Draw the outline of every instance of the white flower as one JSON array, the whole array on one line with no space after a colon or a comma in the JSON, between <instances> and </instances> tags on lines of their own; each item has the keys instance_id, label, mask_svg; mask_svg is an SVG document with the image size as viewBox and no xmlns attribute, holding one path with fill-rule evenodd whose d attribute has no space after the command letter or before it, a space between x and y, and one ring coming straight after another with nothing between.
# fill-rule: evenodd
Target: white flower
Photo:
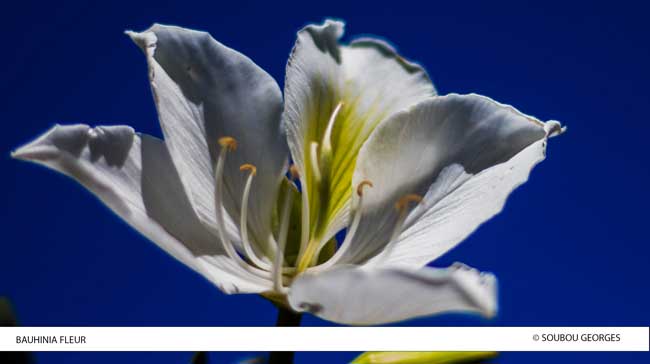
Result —
<instances>
[{"instance_id":1,"label":"white flower","mask_svg":"<svg viewBox=\"0 0 650 364\"><path fill-rule=\"evenodd\" d=\"M542 122L481 95L438 95L424 70L400 57L389 45L375 39L360 39L344 46L338 43L344 24L328 20L322 25L310 25L301 30L287 66L284 104L276 82L248 58L212 39L207 33L158 24L143 33L126 32L145 51L150 80L165 141L135 131L127 126L57 125L42 136L12 153L14 157L46 165L79 181L131 225L177 259L201 274L227 293L260 293L297 311L308 311L327 320L354 324L377 324L448 311L468 311L490 316L496 311L496 278L459 264L446 269L426 268L426 264L445 253L500 210L510 192L526 180L532 167L544 158L547 137L564 131L556 121ZM347 227L346 239L337 246L335 234ZM295 163L287 177L289 156Z\"/></svg>"}]
</instances>

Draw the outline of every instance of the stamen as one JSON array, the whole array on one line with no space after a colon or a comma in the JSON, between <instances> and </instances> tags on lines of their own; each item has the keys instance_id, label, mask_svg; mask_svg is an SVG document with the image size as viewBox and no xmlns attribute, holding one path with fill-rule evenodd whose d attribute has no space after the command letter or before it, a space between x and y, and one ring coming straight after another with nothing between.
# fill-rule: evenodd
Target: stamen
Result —
<instances>
[{"instance_id":1,"label":"stamen","mask_svg":"<svg viewBox=\"0 0 650 364\"><path fill-rule=\"evenodd\" d=\"M332 257L321 265L311 268L310 271L319 272L328 269L337 263L343 256L349 248L358 228L362 215L363 191L363 187L373 187L372 181L364 180L358 184L356 190L359 197L356 209L355 209L352 222L348 230L344 239L339 248Z\"/></svg>"},{"instance_id":2,"label":"stamen","mask_svg":"<svg viewBox=\"0 0 650 364\"><path fill-rule=\"evenodd\" d=\"M317 141L312 141L309 146L309 151L310 171L313 175L315 192L321 193L321 188L320 183L331 174L332 154L331 136L333 131L333 127L337 117L344 103L339 102L333 111L331 115L321 141L321 146ZM310 241L309 230L310 216L308 194L306 191L306 184L303 184L302 232L301 241L298 257L297 271L302 273L312 262L312 260L317 259L317 254L326 242L320 241Z\"/></svg>"},{"instance_id":3,"label":"stamen","mask_svg":"<svg viewBox=\"0 0 650 364\"><path fill-rule=\"evenodd\" d=\"M317 182L321 180L322 176L321 175L319 166L318 149L319 145L316 141L310 143L310 155L312 171Z\"/></svg>"},{"instance_id":4,"label":"stamen","mask_svg":"<svg viewBox=\"0 0 650 364\"><path fill-rule=\"evenodd\" d=\"M289 172L292 180L298 180L300 176L297 166L294 164L292 164L289 169Z\"/></svg>"},{"instance_id":5,"label":"stamen","mask_svg":"<svg viewBox=\"0 0 650 364\"><path fill-rule=\"evenodd\" d=\"M323 138L322 143L322 147L324 151L331 151L332 147L331 142L331 136L333 127L338 114L341 109L343 105L343 102L339 102L332 113L328 122Z\"/></svg>"},{"instance_id":6,"label":"stamen","mask_svg":"<svg viewBox=\"0 0 650 364\"><path fill-rule=\"evenodd\" d=\"M228 151L236 147L236 141L230 137L223 137L219 139L219 143L222 147L215 170L215 209L216 219L219 236L225 251L231 259L244 263L238 255L234 246L228 237L226 231L222 208L223 194L223 174L226 156Z\"/></svg>"},{"instance_id":7,"label":"stamen","mask_svg":"<svg viewBox=\"0 0 650 364\"><path fill-rule=\"evenodd\" d=\"M363 193L363 188L367 186L369 187L373 187L373 185L371 181L367 180L364 180L358 184L356 190L357 195L361 198L361 197ZM322 241L312 259L312 264L316 264L316 261L320 254L322 249L324 248L327 243L327 241ZM353 218L353 223L354 221L354 216ZM347 234L346 237L347 239Z\"/></svg>"},{"instance_id":8,"label":"stamen","mask_svg":"<svg viewBox=\"0 0 650 364\"><path fill-rule=\"evenodd\" d=\"M223 201L223 193L224 187L223 178L225 162L227 153L236 149L237 144L234 138L230 137L224 137L219 139L219 143L222 147L217 162L215 169L215 214L219 238L226 254L242 268L261 277L268 277L268 272L263 271L252 266L245 262L238 254L232 242L226 234L226 230L223 213L223 206L221 201Z\"/></svg>"},{"instance_id":9,"label":"stamen","mask_svg":"<svg viewBox=\"0 0 650 364\"><path fill-rule=\"evenodd\" d=\"M229 151L235 151L237 148L237 142L234 138L229 136L225 136L218 139L218 143L219 143L221 147L225 148Z\"/></svg>"},{"instance_id":10,"label":"stamen","mask_svg":"<svg viewBox=\"0 0 650 364\"><path fill-rule=\"evenodd\" d=\"M269 270L270 264L258 258L251 244L248 233L247 218L248 203L252 182L257 170L255 166L251 164L244 164L240 167L240 171L251 171L247 179L244 189L242 199L240 219L240 231L245 255L251 262L260 268Z\"/></svg>"},{"instance_id":11,"label":"stamen","mask_svg":"<svg viewBox=\"0 0 650 364\"><path fill-rule=\"evenodd\" d=\"M395 208L401 212L407 207L410 202L414 202L418 203L422 200L422 196L415 194L407 194L399 199L395 204Z\"/></svg>"},{"instance_id":12,"label":"stamen","mask_svg":"<svg viewBox=\"0 0 650 364\"><path fill-rule=\"evenodd\" d=\"M273 282L275 291L283 293L287 293L287 288L283 287L282 277L283 267L283 261L290 219L290 212L293 201L293 194L291 191L287 191L283 204L281 216L280 230L278 236L278 245L272 269Z\"/></svg>"},{"instance_id":13,"label":"stamen","mask_svg":"<svg viewBox=\"0 0 650 364\"><path fill-rule=\"evenodd\" d=\"M363 187L367 186L369 187L373 187L373 185L371 181L367 180L364 180L358 184L356 191L359 197L362 197L363 193Z\"/></svg>"},{"instance_id":14,"label":"stamen","mask_svg":"<svg viewBox=\"0 0 650 364\"><path fill-rule=\"evenodd\" d=\"M255 176L257 172L257 168L253 165L247 163L240 166L240 171L251 171L251 176Z\"/></svg>"},{"instance_id":15,"label":"stamen","mask_svg":"<svg viewBox=\"0 0 650 364\"><path fill-rule=\"evenodd\" d=\"M401 233L405 222L408 215L408 207L409 203L413 202L418 203L422 201L422 196L415 194L407 194L399 199L395 205L395 207L398 211L399 215L397 220L395 224L388 243L382 252L377 256L376 263L383 262L391 253L394 248Z\"/></svg>"},{"instance_id":16,"label":"stamen","mask_svg":"<svg viewBox=\"0 0 650 364\"><path fill-rule=\"evenodd\" d=\"M299 250L298 257L298 262L304 254L307 248L309 240L310 228L310 215L309 198L307 190L305 181L301 181L303 182L302 186L301 201L302 205L301 214L301 237Z\"/></svg>"}]
</instances>

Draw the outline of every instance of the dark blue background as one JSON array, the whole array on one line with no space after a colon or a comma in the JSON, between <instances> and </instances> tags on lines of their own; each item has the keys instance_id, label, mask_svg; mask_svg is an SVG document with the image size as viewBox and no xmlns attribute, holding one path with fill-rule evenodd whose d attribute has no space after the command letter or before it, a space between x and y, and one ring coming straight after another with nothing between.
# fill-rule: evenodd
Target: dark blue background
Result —
<instances>
[{"instance_id":1,"label":"dark blue background","mask_svg":"<svg viewBox=\"0 0 650 364\"><path fill-rule=\"evenodd\" d=\"M494 2L404 1L356 3L340 2L257 3L241 0L233 2L135 3L43 2L21 1L3 5L0 80L2 131L0 135L1 187L3 191L0 267L0 294L12 298L22 325L208 326L215 325L274 325L274 306L255 295L227 296L147 242L74 182L42 168L9 159L9 151L48 129L53 123L128 124L143 132L160 135L146 74L145 58L122 32L126 29L143 30L155 21L208 30L215 38L251 57L282 85L286 60L300 26L332 16L347 20L347 36L368 33L384 36L397 46L404 56L425 65L440 92L478 92L544 119L557 119L569 126L569 133L549 142L548 159L534 170L530 181L512 195L504 211L435 264L445 266L456 260L497 274L500 286L500 314L492 322L454 314L401 323L406 325L649 325L650 317L648 213L650 177L648 161L650 55L647 9L623 1L595 3L541 2L524 5ZM37 356L41 363L185 363L190 353L42 353ZM503 353L498 362L647 362L648 354L530 353ZM344 363L355 353L300 353L299 363ZM241 354L215 353L212 362L227 363L245 356ZM305 317L304 325L330 325L313 317Z\"/></svg>"}]
</instances>

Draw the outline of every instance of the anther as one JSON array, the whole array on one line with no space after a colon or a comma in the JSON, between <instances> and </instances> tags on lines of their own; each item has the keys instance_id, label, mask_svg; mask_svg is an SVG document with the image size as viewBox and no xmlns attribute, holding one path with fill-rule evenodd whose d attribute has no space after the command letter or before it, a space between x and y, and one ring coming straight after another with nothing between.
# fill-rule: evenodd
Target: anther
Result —
<instances>
[{"instance_id":1,"label":"anther","mask_svg":"<svg viewBox=\"0 0 650 364\"><path fill-rule=\"evenodd\" d=\"M396 209L401 211L408 207L408 204L412 202L418 203L422 201L422 196L415 194L407 194L399 199L395 204Z\"/></svg>"},{"instance_id":2,"label":"anther","mask_svg":"<svg viewBox=\"0 0 650 364\"><path fill-rule=\"evenodd\" d=\"M250 171L252 176L255 176L257 172L257 168L254 165L246 163L246 164L241 165L239 169L241 170L239 171Z\"/></svg>"},{"instance_id":3,"label":"anther","mask_svg":"<svg viewBox=\"0 0 650 364\"><path fill-rule=\"evenodd\" d=\"M229 151L235 151L237 148L237 142L234 138L229 136L225 136L218 139L218 143L219 143L221 147L225 148Z\"/></svg>"},{"instance_id":4,"label":"anther","mask_svg":"<svg viewBox=\"0 0 650 364\"><path fill-rule=\"evenodd\" d=\"M221 243L227 255L237 263L242 268L259 276L268 276L268 272L263 271L245 262L239 255L235 247L227 234L225 221L222 209L223 208L224 174L224 169L227 152L236 148L236 141L230 137L219 138L219 144L223 147L220 153L216 164L214 173L215 183L215 214L217 230ZM250 181L253 176L249 176Z\"/></svg>"},{"instance_id":5,"label":"anther","mask_svg":"<svg viewBox=\"0 0 650 364\"><path fill-rule=\"evenodd\" d=\"M289 169L289 172L292 180L298 180L300 176L297 166L294 164L292 164Z\"/></svg>"},{"instance_id":6,"label":"anther","mask_svg":"<svg viewBox=\"0 0 650 364\"><path fill-rule=\"evenodd\" d=\"M361 197L363 194L363 188L366 186L373 188L373 184L371 181L367 180L363 180L363 181L359 183L356 190L357 194L357 195Z\"/></svg>"},{"instance_id":7,"label":"anther","mask_svg":"<svg viewBox=\"0 0 650 364\"><path fill-rule=\"evenodd\" d=\"M395 205L395 207L399 213L397 219L394 224L392 233L388 242L381 253L374 258L369 264L380 264L386 260L392 253L401 233L402 233L407 217L407 208L409 203L413 202L418 203L422 201L422 196L415 194L407 194L400 198Z\"/></svg>"}]
</instances>

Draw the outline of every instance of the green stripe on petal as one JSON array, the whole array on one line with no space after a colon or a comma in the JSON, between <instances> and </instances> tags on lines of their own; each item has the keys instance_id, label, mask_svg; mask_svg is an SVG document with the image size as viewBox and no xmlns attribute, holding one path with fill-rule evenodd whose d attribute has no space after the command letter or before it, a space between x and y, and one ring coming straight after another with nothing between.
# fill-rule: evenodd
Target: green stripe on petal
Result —
<instances>
[{"instance_id":1,"label":"green stripe on petal","mask_svg":"<svg viewBox=\"0 0 650 364\"><path fill-rule=\"evenodd\" d=\"M407 62L385 43L378 40L369 39L359 40L345 46L339 44L338 40L343 33L343 23L327 20L323 25L310 25L300 31L287 67L287 76L285 84L285 106L284 121L292 154L301 176L301 185L306 194L304 204L309 217L302 223L309 226L309 232L304 232L301 243L302 250L301 269L316 262L317 253L331 237L348 224L352 186L352 177L359 150L378 124L391 115L435 94L435 90L424 70L418 66Z\"/></svg>"}]
</instances>

